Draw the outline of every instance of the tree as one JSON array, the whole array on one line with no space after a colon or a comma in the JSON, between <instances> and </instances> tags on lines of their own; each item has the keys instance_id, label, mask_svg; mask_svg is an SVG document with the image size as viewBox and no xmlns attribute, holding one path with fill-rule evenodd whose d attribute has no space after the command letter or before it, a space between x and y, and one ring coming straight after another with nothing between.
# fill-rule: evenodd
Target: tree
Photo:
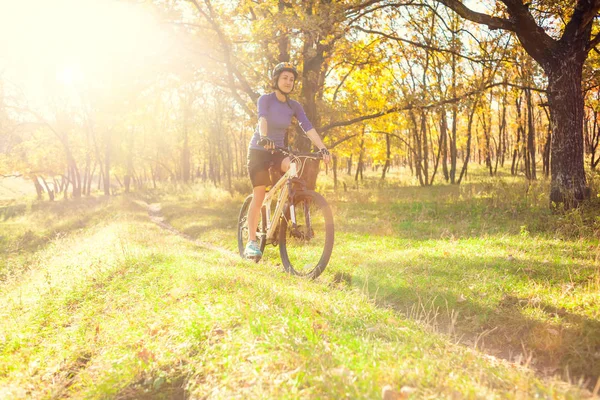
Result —
<instances>
[{"instance_id":1,"label":"tree","mask_svg":"<svg viewBox=\"0 0 600 400\"><path fill-rule=\"evenodd\" d=\"M434 0L445 5L467 20L488 26L491 30L500 29L514 32L525 50L543 69L548 79L547 91L552 125L551 164L551 183L550 202L557 204L564 204L567 208L576 206L589 195L584 169L583 140L583 127L584 107L582 87L583 69L589 52L600 43L600 34L596 32L592 37L592 31L600 9L600 0L577 0L574 5L568 6L569 2L564 2L562 9L569 10L569 17L560 28L556 27L560 20L550 22L545 16L552 12L549 2L540 0L525 4L520 0L496 0L496 15L477 12L467 7L458 0ZM557 32L559 37L553 38Z\"/></svg>"}]
</instances>

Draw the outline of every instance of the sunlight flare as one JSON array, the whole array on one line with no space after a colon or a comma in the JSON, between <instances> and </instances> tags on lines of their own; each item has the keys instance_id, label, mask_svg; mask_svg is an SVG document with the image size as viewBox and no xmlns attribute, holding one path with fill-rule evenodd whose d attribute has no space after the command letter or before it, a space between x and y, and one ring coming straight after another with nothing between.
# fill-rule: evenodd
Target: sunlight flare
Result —
<instances>
[{"instance_id":1,"label":"sunlight flare","mask_svg":"<svg viewBox=\"0 0 600 400\"><path fill-rule=\"evenodd\" d=\"M64 85L69 87L83 85L100 88L119 79L147 73L159 57L171 47L168 31L151 12L149 8L142 5L116 1L82 0L62 0L51 2L36 0L18 2L1 2L0 7L0 37L5 38L1 43L0 71L16 84L39 96L43 86Z\"/></svg>"}]
</instances>

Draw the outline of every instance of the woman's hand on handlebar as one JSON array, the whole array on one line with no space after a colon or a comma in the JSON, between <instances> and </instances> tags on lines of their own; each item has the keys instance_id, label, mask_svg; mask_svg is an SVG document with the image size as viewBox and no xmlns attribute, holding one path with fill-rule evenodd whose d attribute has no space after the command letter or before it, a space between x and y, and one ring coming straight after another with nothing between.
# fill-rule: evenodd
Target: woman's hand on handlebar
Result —
<instances>
[{"instance_id":1,"label":"woman's hand on handlebar","mask_svg":"<svg viewBox=\"0 0 600 400\"><path fill-rule=\"evenodd\" d=\"M265 149L270 150L275 149L275 144L273 140L265 136L261 136L260 140L258 142L259 145L264 147Z\"/></svg>"},{"instance_id":2,"label":"woman's hand on handlebar","mask_svg":"<svg viewBox=\"0 0 600 400\"><path fill-rule=\"evenodd\" d=\"M279 152L287 156L296 157L304 157L316 159L321 159L326 163L330 162L331 158L329 151L325 147L316 152L302 153L296 152L290 149L283 148L274 146L269 149L265 144L264 146L261 140L257 143L267 149L271 150L272 153Z\"/></svg>"},{"instance_id":3,"label":"woman's hand on handlebar","mask_svg":"<svg viewBox=\"0 0 600 400\"><path fill-rule=\"evenodd\" d=\"M323 160L326 164L330 162L331 156L329 151L324 147L320 149L319 152L321 155Z\"/></svg>"}]
</instances>

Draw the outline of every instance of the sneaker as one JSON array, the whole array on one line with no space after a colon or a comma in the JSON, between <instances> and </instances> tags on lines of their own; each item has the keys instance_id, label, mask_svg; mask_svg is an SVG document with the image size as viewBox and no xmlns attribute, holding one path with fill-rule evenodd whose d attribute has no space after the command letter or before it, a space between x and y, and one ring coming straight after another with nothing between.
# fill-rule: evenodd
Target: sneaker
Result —
<instances>
[{"instance_id":1,"label":"sneaker","mask_svg":"<svg viewBox=\"0 0 600 400\"><path fill-rule=\"evenodd\" d=\"M262 253L257 242L258 241L248 241L247 245L246 246L244 254L246 258L257 257L261 257Z\"/></svg>"}]
</instances>

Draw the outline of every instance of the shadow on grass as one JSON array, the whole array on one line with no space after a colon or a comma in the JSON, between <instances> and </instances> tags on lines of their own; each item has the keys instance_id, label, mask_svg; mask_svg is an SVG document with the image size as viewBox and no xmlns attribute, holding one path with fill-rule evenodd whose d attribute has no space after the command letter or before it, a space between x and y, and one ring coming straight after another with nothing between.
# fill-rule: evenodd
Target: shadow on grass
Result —
<instances>
[{"instance_id":1,"label":"shadow on grass","mask_svg":"<svg viewBox=\"0 0 600 400\"><path fill-rule=\"evenodd\" d=\"M149 373L145 373L139 376L133 383L119 391L114 398L118 400L158 400L162 399L167 400L183 400L188 399L190 395L186 388L187 382L187 376L178 372L167 373L159 371L154 371L154 374Z\"/></svg>"},{"instance_id":2,"label":"shadow on grass","mask_svg":"<svg viewBox=\"0 0 600 400\"><path fill-rule=\"evenodd\" d=\"M0 207L0 216L3 221L13 218L17 216L22 215L27 211L27 204L10 204L5 206Z\"/></svg>"},{"instance_id":3,"label":"shadow on grass","mask_svg":"<svg viewBox=\"0 0 600 400\"><path fill-rule=\"evenodd\" d=\"M528 364L544 376L559 374L565 379L575 380L581 378L585 379L585 384L592 390L600 374L600 321L542 301L538 296L522 297L501 291L490 293L494 289L478 286L483 282L490 282L507 277L515 282L501 284L505 288L535 284L560 285L567 289L587 284L589 277L584 272L578 280L573 281L566 270L539 263L529 263L526 270L517 265L506 265L506 260L486 260L485 264L497 266L483 268L484 262L473 257L468 263L469 267L453 269L432 268L411 274L411 270L420 266L404 268L401 278L394 283L384 272L378 275L377 271L389 271L390 263L382 262L370 262L365 265L369 276L352 276L352 285L367 289L380 305L397 309L408 317L432 327L441 333L449 334L464 345L476 347L491 354L515 362ZM465 266L465 258L453 258L449 263L458 262ZM572 266L586 272L592 272L594 268L579 266ZM423 260L432 265L442 265L441 261Z\"/></svg>"},{"instance_id":4,"label":"shadow on grass","mask_svg":"<svg viewBox=\"0 0 600 400\"><path fill-rule=\"evenodd\" d=\"M171 204L163 208L162 214L170 224L175 220L181 218L185 218L185 227L178 224L178 228L184 233L196 239L202 239L202 235L216 229L231 229L233 238L237 227L237 222L240 205L230 202L212 207L197 203L193 203L190 205L179 205Z\"/></svg>"},{"instance_id":5,"label":"shadow on grass","mask_svg":"<svg viewBox=\"0 0 600 400\"><path fill-rule=\"evenodd\" d=\"M116 218L119 212L126 210L137 219L147 221L147 216L136 209L137 214L133 214L134 208L129 201L116 202L122 199L95 198L86 198L34 203L29 210L24 213L22 218L0 221L0 252L6 257L0 258L0 282L10 274L18 273L29 264L27 259L46 246L55 239L76 234L81 230L95 225L103 221Z\"/></svg>"},{"instance_id":6,"label":"shadow on grass","mask_svg":"<svg viewBox=\"0 0 600 400\"><path fill-rule=\"evenodd\" d=\"M19 224L21 230L7 241L5 251L10 252L23 252L27 253L36 251L54 238L88 227L91 223L107 213L105 206L107 201L95 199L84 199L75 201L35 203L31 209L31 220Z\"/></svg>"},{"instance_id":7,"label":"shadow on grass","mask_svg":"<svg viewBox=\"0 0 600 400\"><path fill-rule=\"evenodd\" d=\"M330 202L334 205L335 211L336 227L346 232L365 233L376 235L394 235L401 238L420 240L445 237L464 238L478 237L486 235L517 234L524 231L545 236L579 237L583 234L593 234L594 218L600 208L598 199L591 200L579 216L568 214L553 213L549 208L546 191L547 182L540 182L530 185L523 182L496 182L474 183L460 186L444 185L429 187L377 187L345 192L338 191L330 196Z\"/></svg>"}]
</instances>

